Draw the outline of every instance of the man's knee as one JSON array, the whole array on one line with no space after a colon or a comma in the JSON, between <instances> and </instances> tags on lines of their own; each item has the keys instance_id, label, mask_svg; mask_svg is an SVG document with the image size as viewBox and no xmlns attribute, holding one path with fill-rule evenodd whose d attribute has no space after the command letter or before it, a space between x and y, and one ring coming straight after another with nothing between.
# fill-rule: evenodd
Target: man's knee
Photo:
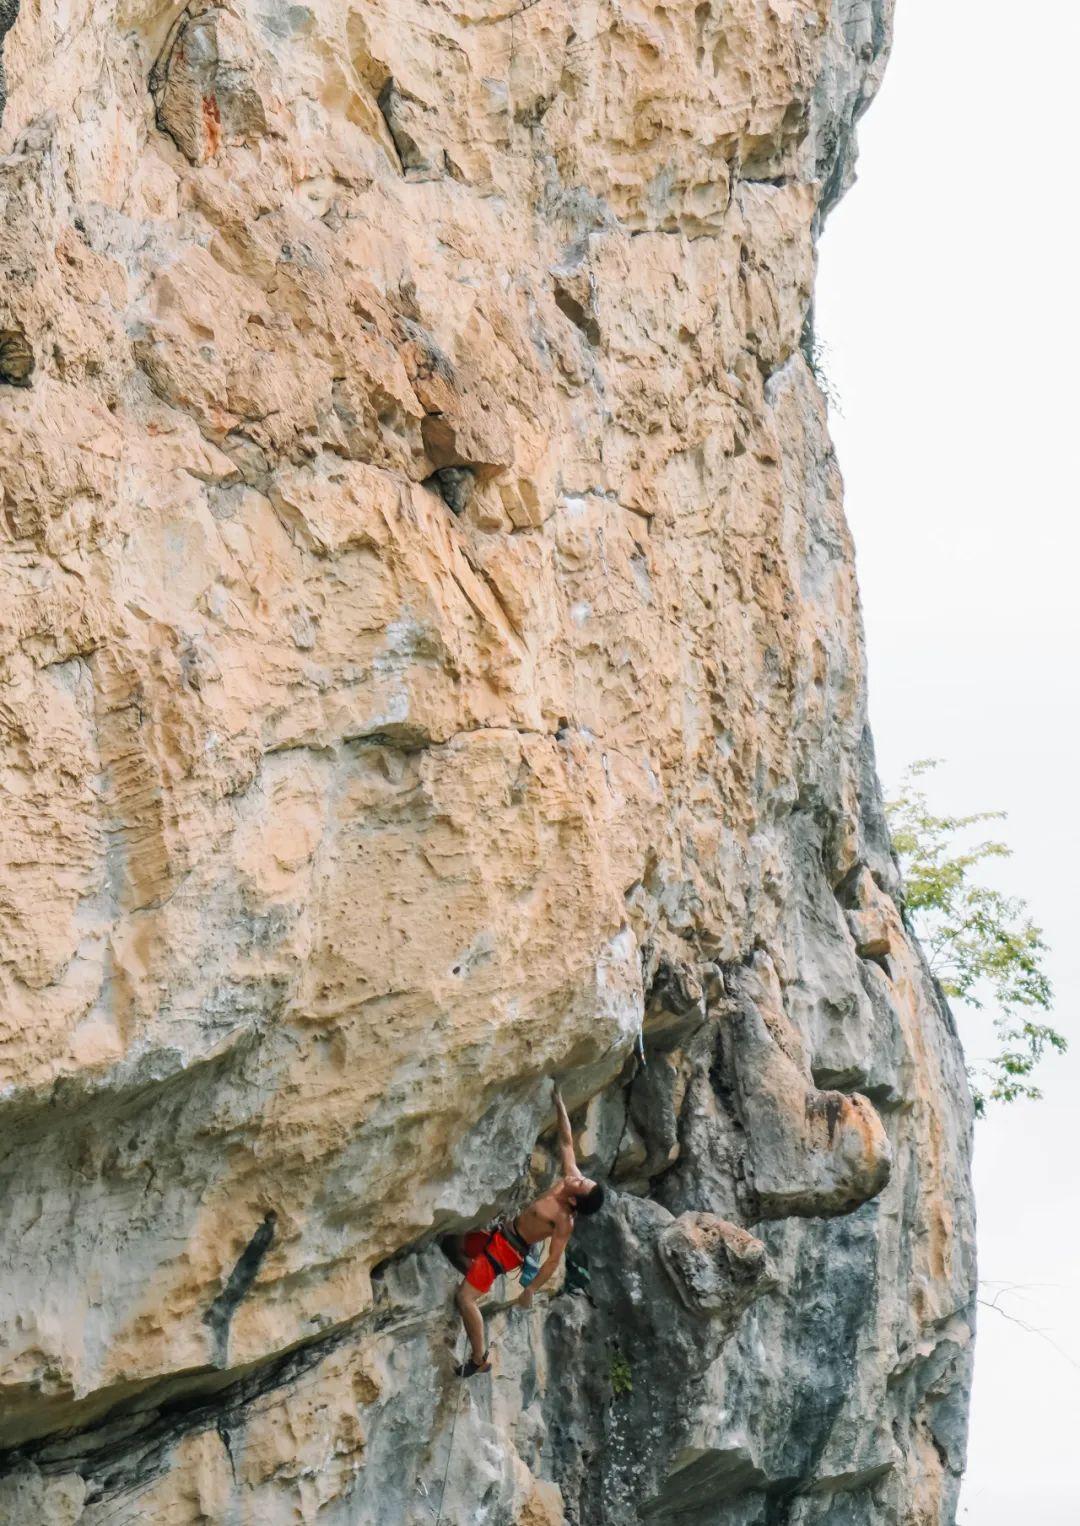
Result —
<instances>
[{"instance_id":1,"label":"man's knee","mask_svg":"<svg viewBox=\"0 0 1080 1526\"><path fill-rule=\"evenodd\" d=\"M455 1300L460 1310L477 1303L477 1292L467 1281L463 1280L456 1291Z\"/></svg>"}]
</instances>

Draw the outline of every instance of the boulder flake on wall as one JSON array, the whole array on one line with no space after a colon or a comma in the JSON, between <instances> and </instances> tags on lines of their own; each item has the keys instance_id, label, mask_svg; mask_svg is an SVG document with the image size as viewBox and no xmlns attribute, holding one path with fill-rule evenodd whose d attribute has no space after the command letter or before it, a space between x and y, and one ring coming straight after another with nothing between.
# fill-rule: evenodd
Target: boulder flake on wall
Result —
<instances>
[{"instance_id":1,"label":"boulder flake on wall","mask_svg":"<svg viewBox=\"0 0 1080 1526\"><path fill-rule=\"evenodd\" d=\"M0 1520L69 1523L446 1523L948 1526L963 1462L974 1287L969 1104L955 1029L904 926L873 766L853 554L810 348L816 233L852 176L853 124L878 85L891 31L890 0L309 0L0 2L8 96L0 146L0 1038ZM529 1315L494 1297L495 1378L454 1383L452 1273L433 1242L510 1208L552 1168L549 1076L562 1080L588 1168L611 1181L610 1206L577 1232L563 1278Z\"/></svg>"}]
</instances>

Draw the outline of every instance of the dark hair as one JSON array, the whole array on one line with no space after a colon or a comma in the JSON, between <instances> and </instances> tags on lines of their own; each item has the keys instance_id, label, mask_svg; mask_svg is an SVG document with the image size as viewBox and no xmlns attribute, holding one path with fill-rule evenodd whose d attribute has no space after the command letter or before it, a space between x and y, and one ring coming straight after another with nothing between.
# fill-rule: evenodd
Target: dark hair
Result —
<instances>
[{"instance_id":1,"label":"dark hair","mask_svg":"<svg viewBox=\"0 0 1080 1526\"><path fill-rule=\"evenodd\" d=\"M575 1212L588 1216L594 1214L602 1207L605 1197L605 1192L603 1186L595 1183L588 1192L575 1200Z\"/></svg>"}]
</instances>

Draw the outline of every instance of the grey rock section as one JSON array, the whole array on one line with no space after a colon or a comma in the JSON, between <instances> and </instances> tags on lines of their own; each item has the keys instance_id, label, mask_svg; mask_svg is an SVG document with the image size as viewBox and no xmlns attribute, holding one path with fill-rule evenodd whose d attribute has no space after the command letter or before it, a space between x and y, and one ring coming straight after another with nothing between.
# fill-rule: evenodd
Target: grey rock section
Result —
<instances>
[{"instance_id":1,"label":"grey rock section","mask_svg":"<svg viewBox=\"0 0 1080 1526\"><path fill-rule=\"evenodd\" d=\"M325 1518L343 1526L419 1526L443 1506L445 1522L511 1525L562 1519L571 1526L622 1526L635 1521L741 1526L816 1523L894 1526L952 1522L964 1448L970 1362L973 1279L965 1080L954 1032L910 944L896 942L897 918L889 956L893 976L920 983L919 1029L894 1034L899 1063L878 1106L894 1161L888 1183L853 1211L747 1223L749 1155L726 1056L739 1050L748 989L744 968L657 969L646 1014L644 1070L633 1065L577 1118L594 1170L614 1160L612 1197L600 1216L577 1227L561 1291L528 1315L513 1308L514 1285L498 1287L488 1312L496 1374L461 1386L449 1374L462 1343L450 1303L455 1276L434 1246L419 1246L377 1272L374 1313L249 1376L193 1377L131 1402L83 1431L23 1446L0 1463L0 1511L21 1520L135 1521L138 1497L176 1460L183 1441L213 1429L240 1455L258 1444L256 1427L270 1416L287 1426L291 1393L329 1383L329 1369L344 1358L378 1375L378 1395L366 1401L364 1467ZM557 1515L529 1514L522 1467L559 1487ZM273 1227L263 1226L218 1301L226 1315ZM825 882L820 857L817 878L799 887L791 915L805 918ZM824 980L831 948L824 939L802 978ZM857 989L861 960L848 937L850 991ZM834 896L836 938L846 937L846 913ZM736 1062L747 1068L761 1059L754 1044ZM77 1498L82 1514L49 1516ZM541 1154L533 1165L543 1179L554 1162ZM756 1168L771 1165L759 1141Z\"/></svg>"},{"instance_id":2,"label":"grey rock section","mask_svg":"<svg viewBox=\"0 0 1080 1526\"><path fill-rule=\"evenodd\" d=\"M854 887L828 884L828 821L798 830L811 844L791 907L792 939L802 948L798 981L785 992L788 1024L780 1031L775 989L761 979L761 957L726 973L727 999L714 992L707 1021L673 1050L667 1047L676 1017L660 998L646 1026L647 1069L632 1083L627 1111L638 1137L623 1140L615 1177L665 1157L675 1115L677 1158L642 1190L680 1216L701 1208L751 1225L767 1253L778 1291L754 1303L719 1356L701 1361L667 1330L654 1347L636 1325L622 1284L635 1280L636 1259L629 1246L613 1254L600 1229L582 1228L574 1253L587 1267L586 1296L551 1321L562 1370L597 1372L597 1350L626 1330L649 1396L647 1413L606 1403L587 1377L575 1376L571 1420L553 1404L549 1418L554 1464L573 1523L645 1520L768 1526L778 1522L900 1523L953 1522L964 1448L973 1323L974 1243L968 1163L970 1112L961 1056L952 1022L879 879L895 883L875 784L863 812L867 868ZM790 1132L747 1110L769 1096L777 1037L798 1054L802 1045L832 1078L842 1073L872 1090L889 1140L892 1174L884 1186L865 1179L863 1205L845 1213L838 1198L806 1217L809 1203L762 1201L761 1180L794 1181L801 1175ZM885 955L860 958L843 903L854 896L874 905L853 914L889 925ZM830 1022L811 1037L814 986L831 991ZM917 1024L902 1014L899 993L909 983L915 988ZM694 983L690 973L663 988L683 993ZM613 1409L626 1417L626 1433L611 1431ZM613 1118L592 1128L596 1137L612 1134ZM795 931L811 922L817 931L811 943ZM578 1429L582 1414L595 1417L584 1437ZM601 1106L618 1111L614 1095ZM852 1185L862 1177L852 1160Z\"/></svg>"},{"instance_id":3,"label":"grey rock section","mask_svg":"<svg viewBox=\"0 0 1080 1526\"><path fill-rule=\"evenodd\" d=\"M855 126L872 101L880 85L892 41L895 0L833 0L833 38L812 105L807 146L813 157L813 172L824 185L818 213L821 222L854 181L856 153Z\"/></svg>"},{"instance_id":4,"label":"grey rock section","mask_svg":"<svg viewBox=\"0 0 1080 1526\"><path fill-rule=\"evenodd\" d=\"M582 1523L653 1518L673 1467L680 1470L690 1436L689 1418L706 1413L709 1402L709 1374L729 1337L743 1319L755 1329L761 1304L776 1286L763 1245L711 1216L685 1215L675 1219L649 1199L623 1198L594 1225L581 1228L572 1254L570 1282L587 1282L587 1292L559 1299L546 1329L552 1368L561 1376L548 1395L545 1410L556 1475L562 1487L568 1521Z\"/></svg>"},{"instance_id":5,"label":"grey rock section","mask_svg":"<svg viewBox=\"0 0 1080 1526\"><path fill-rule=\"evenodd\" d=\"M767 1257L763 1244L748 1233L710 1214L685 1214L661 1232L657 1244L660 1258L684 1306L693 1313L722 1320L727 1330L732 1330L751 1302L776 1285L767 1273Z\"/></svg>"}]
</instances>

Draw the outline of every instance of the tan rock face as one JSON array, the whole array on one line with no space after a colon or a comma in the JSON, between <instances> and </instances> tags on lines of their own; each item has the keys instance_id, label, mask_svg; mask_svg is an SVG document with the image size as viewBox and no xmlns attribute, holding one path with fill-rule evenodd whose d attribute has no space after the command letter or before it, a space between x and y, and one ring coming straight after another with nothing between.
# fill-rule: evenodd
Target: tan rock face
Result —
<instances>
[{"instance_id":1,"label":"tan rock face","mask_svg":"<svg viewBox=\"0 0 1080 1526\"><path fill-rule=\"evenodd\" d=\"M888 3L337 0L285 4L25 3L4 43L9 89L0 162L0 1057L0 1517L14 1521L427 1521L445 1473L447 1520L615 1522L709 1508L747 1526L796 1478L792 1521L825 1520L835 1487L858 1522L947 1521L962 1457L972 1286L967 1094L954 1033L903 930L873 772L852 554L820 391L804 356L819 217L850 179L850 124L876 87L890 30ZM466 1399L449 1379L450 1275L432 1239L515 1204L545 1168L552 1074L577 1112L581 1154L614 1188L601 1222L580 1228L560 1293L531 1316L496 1314L499 1379ZM720 1335L701 1322L747 1255L759 1274Z\"/></svg>"}]
</instances>

